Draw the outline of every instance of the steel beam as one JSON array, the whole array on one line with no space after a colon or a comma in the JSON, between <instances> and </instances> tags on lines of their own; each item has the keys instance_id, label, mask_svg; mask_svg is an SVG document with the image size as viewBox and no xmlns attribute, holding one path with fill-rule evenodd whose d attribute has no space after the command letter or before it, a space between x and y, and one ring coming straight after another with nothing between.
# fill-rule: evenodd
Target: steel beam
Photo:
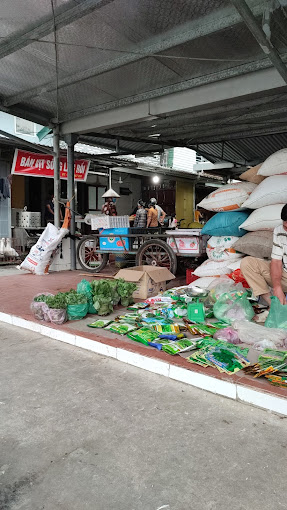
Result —
<instances>
[{"instance_id":1,"label":"steel beam","mask_svg":"<svg viewBox=\"0 0 287 510\"><path fill-rule=\"evenodd\" d=\"M274 68L261 70L263 66L270 66L269 60L265 59L258 63L254 63L254 67L261 69L253 73L249 65L229 70L231 76L229 78L227 72L214 74L204 78L191 88L191 84L188 85L189 90L182 90L178 92L160 97L155 97L156 95L161 96L162 89L156 89L153 100L145 99L143 94L129 99L131 104L125 104L119 101L106 105L106 111L102 111L98 108L90 109L84 113L92 112L92 114L80 117L79 113L76 119L61 123L61 133L85 133L97 130L102 130L126 125L135 121L137 122L145 120L151 115L163 115L186 110L188 105L189 110L209 107L215 103L247 97L252 94L260 93L283 87L285 83Z\"/></svg>"},{"instance_id":2,"label":"steel beam","mask_svg":"<svg viewBox=\"0 0 287 510\"><path fill-rule=\"evenodd\" d=\"M287 125L286 117L287 111L287 106L278 107L277 109L263 110L239 115L234 114L231 116L227 116L205 121L204 123L200 122L191 124L183 125L180 127L175 127L163 128L160 126L157 127L161 134L161 139L165 140L165 137L171 139L175 136L186 136L188 133L205 131L209 128L213 128L216 130L226 127L232 129L234 125L238 126L244 122L248 122L247 125L252 126L264 119L265 125L268 120L271 123L278 123L283 122ZM274 114L278 116L277 118L273 119Z\"/></svg>"},{"instance_id":3,"label":"steel beam","mask_svg":"<svg viewBox=\"0 0 287 510\"><path fill-rule=\"evenodd\" d=\"M279 54L270 41L262 29L258 24L254 14L244 0L230 0L239 13L250 31L260 46L264 53L268 57L283 79L287 84L287 69L281 58Z\"/></svg>"},{"instance_id":4,"label":"steel beam","mask_svg":"<svg viewBox=\"0 0 287 510\"><path fill-rule=\"evenodd\" d=\"M132 96L93 107L91 107L68 114L61 119L61 122L64 122L93 114L110 110L117 109L123 106L131 105L145 101L147 105L145 120L151 115L159 115L171 111L175 111L178 109L172 110L168 109L166 110L158 109L156 105L164 102L168 96L175 93L189 91L194 88L198 91L201 86L214 83L218 86L217 82L225 80L227 82L229 78L238 77L252 73L254 76L257 71L268 69L271 65L269 59L265 58L258 61L248 63L223 70L218 72L184 81ZM264 83L255 86L255 91L250 90L250 93L256 92L256 89L267 90ZM281 81L277 80L278 86L286 85L284 81L281 77ZM186 103L179 109L186 109L190 104ZM199 106L202 102L199 97ZM191 95L196 96L195 91ZM154 99L158 99L157 103Z\"/></svg>"},{"instance_id":5,"label":"steel beam","mask_svg":"<svg viewBox=\"0 0 287 510\"><path fill-rule=\"evenodd\" d=\"M103 63L93 68L76 73L59 80L58 87L59 89L91 78L140 60L146 57L157 55L161 52L196 39L236 25L242 21L240 14L235 11L231 6L224 9L219 10L199 19L189 21L166 32L153 37L128 49L126 54L120 56L114 59ZM41 94L55 90L55 82L51 81L38 87L16 94L5 100L4 104L7 106L18 103ZM264 9L261 1L257 0L253 0L252 4L255 14L262 14Z\"/></svg>"},{"instance_id":6,"label":"steel beam","mask_svg":"<svg viewBox=\"0 0 287 510\"><path fill-rule=\"evenodd\" d=\"M280 94L280 95L265 96L254 99L254 98L245 101L235 102L216 107L192 111L187 113L183 113L179 115L159 116L150 122L157 125L153 128L156 133L156 128L160 130L171 127L179 123L183 126L188 125L188 121L203 119L221 115L243 115L241 110L249 110L252 108L255 114L257 113L259 107L263 106L264 107L271 105L275 108L277 104L279 109L285 99L287 103L287 95ZM148 127L146 122L144 123L136 124L132 124L130 128L130 132L136 132L138 136L144 137L150 135L152 127ZM126 134L129 128L127 125L126 130ZM126 136L132 136L131 134Z\"/></svg>"},{"instance_id":7,"label":"steel beam","mask_svg":"<svg viewBox=\"0 0 287 510\"><path fill-rule=\"evenodd\" d=\"M239 130L234 133L224 134L224 141L243 139L247 138L267 135L284 133L287 137L287 125L283 126L266 126L262 128L255 129L248 132L244 130L243 132ZM222 138L221 134L214 133L213 135L206 136L202 135L198 136L194 140L190 141L190 146L187 141L186 147L190 147L203 144L212 143L222 143Z\"/></svg>"},{"instance_id":8,"label":"steel beam","mask_svg":"<svg viewBox=\"0 0 287 510\"><path fill-rule=\"evenodd\" d=\"M97 8L99 8L114 0L82 0L76 6L74 0L70 0L63 8L56 10L55 21L52 16L46 16L41 19L38 19L36 23L27 27L23 30L17 32L8 37L3 39L0 44L0 59L30 44L36 39L40 39L54 31L54 21L57 29L61 28L85 16Z\"/></svg>"},{"instance_id":9,"label":"steel beam","mask_svg":"<svg viewBox=\"0 0 287 510\"><path fill-rule=\"evenodd\" d=\"M53 129L53 137L54 159L54 225L58 228L60 228L60 206L59 202L60 198L60 159L59 136L59 127L55 126Z\"/></svg>"}]
</instances>

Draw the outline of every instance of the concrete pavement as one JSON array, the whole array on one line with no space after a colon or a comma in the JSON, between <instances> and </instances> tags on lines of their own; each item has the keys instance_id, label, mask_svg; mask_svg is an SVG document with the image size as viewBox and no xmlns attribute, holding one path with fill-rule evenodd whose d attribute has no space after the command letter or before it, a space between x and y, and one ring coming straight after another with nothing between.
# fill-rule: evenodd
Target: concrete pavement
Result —
<instances>
[{"instance_id":1,"label":"concrete pavement","mask_svg":"<svg viewBox=\"0 0 287 510\"><path fill-rule=\"evenodd\" d=\"M286 509L287 419L231 400L226 399L136 368L44 337L36 333L0 323L0 510L221 510L229 508L233 510Z\"/></svg>"}]
</instances>

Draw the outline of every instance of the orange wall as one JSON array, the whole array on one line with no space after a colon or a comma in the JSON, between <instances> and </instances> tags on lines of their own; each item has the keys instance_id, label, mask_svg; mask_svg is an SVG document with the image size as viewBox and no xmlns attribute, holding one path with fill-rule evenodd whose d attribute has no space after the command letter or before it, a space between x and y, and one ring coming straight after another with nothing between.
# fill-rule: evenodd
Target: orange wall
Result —
<instances>
[{"instance_id":1,"label":"orange wall","mask_svg":"<svg viewBox=\"0 0 287 510\"><path fill-rule=\"evenodd\" d=\"M18 176L13 175L12 184L12 191L11 196L12 194L11 207L14 208L20 208L22 209L25 205L25 177L16 175Z\"/></svg>"}]
</instances>

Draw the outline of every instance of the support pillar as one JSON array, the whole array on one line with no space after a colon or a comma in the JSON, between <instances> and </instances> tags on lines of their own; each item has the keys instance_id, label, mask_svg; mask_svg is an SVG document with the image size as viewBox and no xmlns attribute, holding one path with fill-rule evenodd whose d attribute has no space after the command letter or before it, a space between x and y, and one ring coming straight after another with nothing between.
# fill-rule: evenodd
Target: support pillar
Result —
<instances>
[{"instance_id":1,"label":"support pillar","mask_svg":"<svg viewBox=\"0 0 287 510\"><path fill-rule=\"evenodd\" d=\"M70 254L71 270L76 270L76 251L75 230L75 206L76 202L75 197L75 191L74 168L74 146L77 142L77 135L72 134L65 137L65 140L68 146L67 149L68 176L67 183L67 198L70 203L71 213L70 233L72 237L71 236L70 243Z\"/></svg>"},{"instance_id":2,"label":"support pillar","mask_svg":"<svg viewBox=\"0 0 287 510\"><path fill-rule=\"evenodd\" d=\"M55 126L53 129L53 139L54 161L54 225L58 228L60 228L60 206L59 202L60 198L60 160L59 137L59 126Z\"/></svg>"}]
</instances>

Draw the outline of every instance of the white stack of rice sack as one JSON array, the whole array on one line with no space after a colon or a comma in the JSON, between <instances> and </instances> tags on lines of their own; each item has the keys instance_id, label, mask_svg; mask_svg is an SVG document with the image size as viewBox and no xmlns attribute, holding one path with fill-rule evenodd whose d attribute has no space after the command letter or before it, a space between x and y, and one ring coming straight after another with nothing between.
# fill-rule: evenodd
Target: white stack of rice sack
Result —
<instances>
[{"instance_id":1,"label":"white stack of rice sack","mask_svg":"<svg viewBox=\"0 0 287 510\"><path fill-rule=\"evenodd\" d=\"M248 231L235 245L236 249L244 254L262 258L270 259L271 255L273 240L273 229L282 223L281 216L282 207L287 203L287 149L282 149L267 158L263 164L249 170L240 176L241 179L245 179L249 181L255 177L258 185L242 206L252 210L248 218L240 227ZM254 172L256 168L256 176Z\"/></svg>"},{"instance_id":2,"label":"white stack of rice sack","mask_svg":"<svg viewBox=\"0 0 287 510\"><path fill-rule=\"evenodd\" d=\"M207 223L202 230L202 234L212 235L207 244L207 255L209 260L205 262L195 270L194 274L200 278L196 284L204 287L208 285L213 278L216 277L229 274L240 267L240 260L244 256L235 249L235 245L239 240L240 236L244 235L246 231L238 229L239 227L248 217L249 213L243 210L242 205L256 188L256 183L248 182L240 182L224 186L211 193L197 205L210 211L217 212Z\"/></svg>"},{"instance_id":3,"label":"white stack of rice sack","mask_svg":"<svg viewBox=\"0 0 287 510\"><path fill-rule=\"evenodd\" d=\"M228 187L224 186L204 199L199 205L207 210L216 211L221 211L209 220L202 230L203 234L220 237L210 239L207 253L210 260L203 263L194 273L198 276L211 277L226 274L240 267L239 253L241 256L249 255L257 257L270 259L272 249L274 228L282 223L281 216L282 207L287 203L287 149L282 149L266 159L264 163L246 171L240 177L244 182L231 185L235 192L228 195ZM218 261L217 266L212 264L216 252L212 251L213 245L217 243L222 247L226 236L238 236L227 248L233 251L226 256L226 249L223 256L226 260ZM214 206L215 199L219 202ZM231 199L228 204L227 196Z\"/></svg>"}]
</instances>

